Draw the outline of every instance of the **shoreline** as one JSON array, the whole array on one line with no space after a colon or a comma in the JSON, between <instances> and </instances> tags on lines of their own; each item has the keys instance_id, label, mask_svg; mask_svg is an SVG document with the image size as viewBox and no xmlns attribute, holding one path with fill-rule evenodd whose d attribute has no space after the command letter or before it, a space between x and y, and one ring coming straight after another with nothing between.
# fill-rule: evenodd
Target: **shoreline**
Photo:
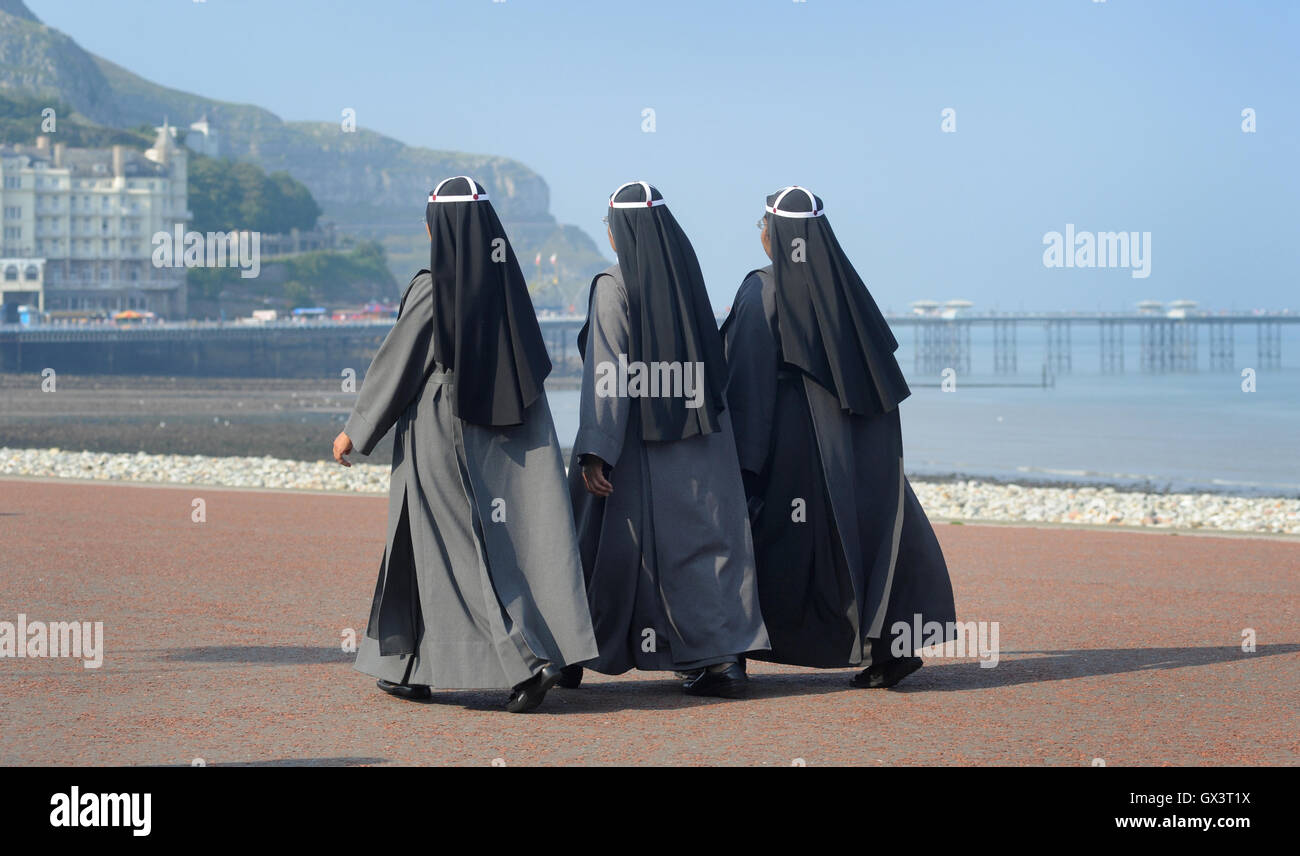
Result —
<instances>
[{"instance_id":1,"label":"shoreline","mask_svg":"<svg viewBox=\"0 0 1300 856\"><path fill-rule=\"evenodd\" d=\"M58 375L57 392L42 392L40 377L0 373L0 448L84 450L103 453L225 457L264 456L307 463L328 462L330 445L358 397L339 378L277 379ZM950 454L933 427L935 419L952 417L931 413L929 430L914 429L917 452L904 458L907 471L914 484L976 481L985 484L1082 490L1092 488L1152 494L1206 494L1235 497L1300 499L1300 479L1284 461L1295 458L1287 444L1269 446L1272 464L1261 466L1216 465L1214 455L1190 455L1186 466L1161 456L1146 469L1142 463L1119 464L1087 443L1075 450L1008 452L997 431L980 436L995 453L987 458L978 454L979 441ZM577 431L576 393L567 379L547 379L559 437L570 442ZM385 437L363 462L386 464L391 455L391 436ZM1051 461L1062 470L1015 466L1026 461Z\"/></svg>"},{"instance_id":2,"label":"shoreline","mask_svg":"<svg viewBox=\"0 0 1300 856\"><path fill-rule=\"evenodd\" d=\"M1013 476L1002 473L993 474L961 471L945 472L906 472L911 483L948 483L972 481L993 485L1029 488L1054 488L1074 490L1091 489L1107 489L1123 493L1142 493L1152 495L1204 495L1248 499L1300 500L1300 492L1270 491L1264 488L1254 489L1234 489L1227 485L1208 485L1191 482L1184 483L1171 480L1137 479L1127 480L1109 479L1103 476L1092 479L1076 477Z\"/></svg>"},{"instance_id":3,"label":"shoreline","mask_svg":"<svg viewBox=\"0 0 1300 856\"><path fill-rule=\"evenodd\" d=\"M998 481L909 475L914 490L930 518L958 523L1083 526L1125 530L1288 536L1300 534L1300 498L1244 496L1205 492L1151 492L1110 486ZM269 457L117 453L0 447L0 478L9 481L65 481L365 495L380 496L387 493L390 466L354 460L351 468L342 468L331 460L310 462Z\"/></svg>"}]
</instances>

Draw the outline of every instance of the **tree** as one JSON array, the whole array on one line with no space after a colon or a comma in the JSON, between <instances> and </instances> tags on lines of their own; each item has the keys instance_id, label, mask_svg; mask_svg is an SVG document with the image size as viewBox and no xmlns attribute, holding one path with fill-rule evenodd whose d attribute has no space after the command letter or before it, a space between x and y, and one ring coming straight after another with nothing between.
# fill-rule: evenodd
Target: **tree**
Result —
<instances>
[{"instance_id":1,"label":"tree","mask_svg":"<svg viewBox=\"0 0 1300 856\"><path fill-rule=\"evenodd\" d=\"M190 166L188 187L190 208L194 213L192 228L198 231L217 231L250 230L273 234L287 232L294 228L313 230L322 211L308 189L285 172L277 172L269 176L254 164L195 155Z\"/></svg>"},{"instance_id":2,"label":"tree","mask_svg":"<svg viewBox=\"0 0 1300 856\"><path fill-rule=\"evenodd\" d=\"M294 228L309 230L314 228L322 211L305 185L292 178L287 172L277 171L267 177L272 202L273 226L269 231L280 233L287 232Z\"/></svg>"}]
</instances>

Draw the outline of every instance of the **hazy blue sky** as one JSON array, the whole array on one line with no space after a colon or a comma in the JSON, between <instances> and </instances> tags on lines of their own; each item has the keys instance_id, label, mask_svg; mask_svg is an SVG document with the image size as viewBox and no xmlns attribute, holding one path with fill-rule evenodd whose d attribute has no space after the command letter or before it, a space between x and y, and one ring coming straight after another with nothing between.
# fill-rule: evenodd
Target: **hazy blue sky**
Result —
<instances>
[{"instance_id":1,"label":"hazy blue sky","mask_svg":"<svg viewBox=\"0 0 1300 856\"><path fill-rule=\"evenodd\" d=\"M659 185L695 243L717 307L727 306L744 272L764 262L754 225L766 193L790 182L807 185L823 196L831 222L880 304L898 310L916 298L968 298L983 308L1127 308L1140 298L1192 298L1212 307L1300 307L1297 240L1300 2L1024 0L1020 2L885 2L757 0L750 2L641 2L250 0L132 0L125 2L27 0L32 11L91 50L159 83L225 100L263 105L287 119L338 120L343 107L355 107L361 125L419 146L510 155L538 171L551 186L553 214L604 239L599 221L608 192L624 180L645 178ZM1044 234L1069 224L1080 230L1152 232L1151 275L1138 280L1122 269L1047 269L1042 263ZM1241 111L1256 110L1258 132L1243 134ZM941 132L943 108L956 110L956 133ZM641 110L656 110L657 131L643 134ZM412 208L420 209L426 188L411 188Z\"/></svg>"}]
</instances>

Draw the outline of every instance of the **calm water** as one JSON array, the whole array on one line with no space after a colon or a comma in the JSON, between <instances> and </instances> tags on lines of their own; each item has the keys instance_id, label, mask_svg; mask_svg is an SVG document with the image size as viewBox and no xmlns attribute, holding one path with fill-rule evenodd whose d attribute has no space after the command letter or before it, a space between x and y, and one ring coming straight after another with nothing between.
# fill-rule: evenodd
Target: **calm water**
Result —
<instances>
[{"instance_id":1,"label":"calm water","mask_svg":"<svg viewBox=\"0 0 1300 856\"><path fill-rule=\"evenodd\" d=\"M1125 353L1127 374L1101 375L1098 345L1075 330L1072 374L1057 376L1054 388L979 388L962 383L1033 382L1040 378L1044 347L1022 324L1018 351L1019 376L1009 378L992 376L992 345L973 341L971 376L958 378L955 392L920 385L939 383L939 376L921 376L914 368L911 330L899 330L899 360L915 390L901 408L908 473L924 475L960 475L1022 481L1090 483L1249 494L1300 496L1300 329L1283 333L1283 368L1257 371L1255 393L1242 392L1239 372L1208 372L1208 344L1201 340L1201 373L1150 375L1139 372L1136 332ZM549 394L561 443L568 446L577 432L577 391L556 391ZM1247 330L1237 330L1236 364L1242 368L1257 366L1255 342Z\"/></svg>"}]
</instances>

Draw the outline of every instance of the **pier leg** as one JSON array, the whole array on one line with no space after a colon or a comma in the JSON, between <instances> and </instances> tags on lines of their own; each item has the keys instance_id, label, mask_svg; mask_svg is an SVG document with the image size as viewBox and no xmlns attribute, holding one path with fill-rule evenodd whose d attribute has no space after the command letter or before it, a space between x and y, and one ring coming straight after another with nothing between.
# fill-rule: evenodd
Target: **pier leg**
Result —
<instances>
[{"instance_id":1,"label":"pier leg","mask_svg":"<svg viewBox=\"0 0 1300 856\"><path fill-rule=\"evenodd\" d=\"M1234 369L1235 359L1235 338L1234 325L1230 323L1215 323L1211 322L1208 331L1210 352L1209 361L1210 369L1216 371L1228 371Z\"/></svg>"},{"instance_id":2,"label":"pier leg","mask_svg":"<svg viewBox=\"0 0 1300 856\"><path fill-rule=\"evenodd\" d=\"M1016 322L1008 319L1000 319L993 322L994 351L994 373L1000 375L1017 374L1016 333Z\"/></svg>"},{"instance_id":3,"label":"pier leg","mask_svg":"<svg viewBox=\"0 0 1300 856\"><path fill-rule=\"evenodd\" d=\"M1171 324L1171 358L1173 371L1182 372L1196 372L1199 364L1198 355L1199 326L1186 320L1179 320Z\"/></svg>"},{"instance_id":4,"label":"pier leg","mask_svg":"<svg viewBox=\"0 0 1300 856\"><path fill-rule=\"evenodd\" d=\"M1257 360L1259 369L1276 369L1281 367L1281 326L1280 322L1263 321L1257 323Z\"/></svg>"},{"instance_id":5,"label":"pier leg","mask_svg":"<svg viewBox=\"0 0 1300 856\"><path fill-rule=\"evenodd\" d=\"M1145 321L1142 326L1142 358L1143 370L1152 373L1166 373L1174 366L1174 341L1173 322L1162 318Z\"/></svg>"},{"instance_id":6,"label":"pier leg","mask_svg":"<svg viewBox=\"0 0 1300 856\"><path fill-rule=\"evenodd\" d=\"M919 340L916 356L916 365L918 374L931 374L939 372L951 363L947 363L946 324L942 321L925 321L918 324L916 328Z\"/></svg>"},{"instance_id":7,"label":"pier leg","mask_svg":"<svg viewBox=\"0 0 1300 856\"><path fill-rule=\"evenodd\" d=\"M1120 374L1124 372L1124 328L1122 322L1104 319L1099 322L1100 334L1100 353L1101 371L1105 374Z\"/></svg>"},{"instance_id":8,"label":"pier leg","mask_svg":"<svg viewBox=\"0 0 1300 856\"><path fill-rule=\"evenodd\" d=\"M971 375L971 324L967 322L959 325L961 333L961 345L962 371L965 376Z\"/></svg>"},{"instance_id":9,"label":"pier leg","mask_svg":"<svg viewBox=\"0 0 1300 856\"><path fill-rule=\"evenodd\" d=\"M1046 341L1046 361L1054 374L1071 372L1072 368L1071 324L1069 320L1050 320L1045 323Z\"/></svg>"}]
</instances>

